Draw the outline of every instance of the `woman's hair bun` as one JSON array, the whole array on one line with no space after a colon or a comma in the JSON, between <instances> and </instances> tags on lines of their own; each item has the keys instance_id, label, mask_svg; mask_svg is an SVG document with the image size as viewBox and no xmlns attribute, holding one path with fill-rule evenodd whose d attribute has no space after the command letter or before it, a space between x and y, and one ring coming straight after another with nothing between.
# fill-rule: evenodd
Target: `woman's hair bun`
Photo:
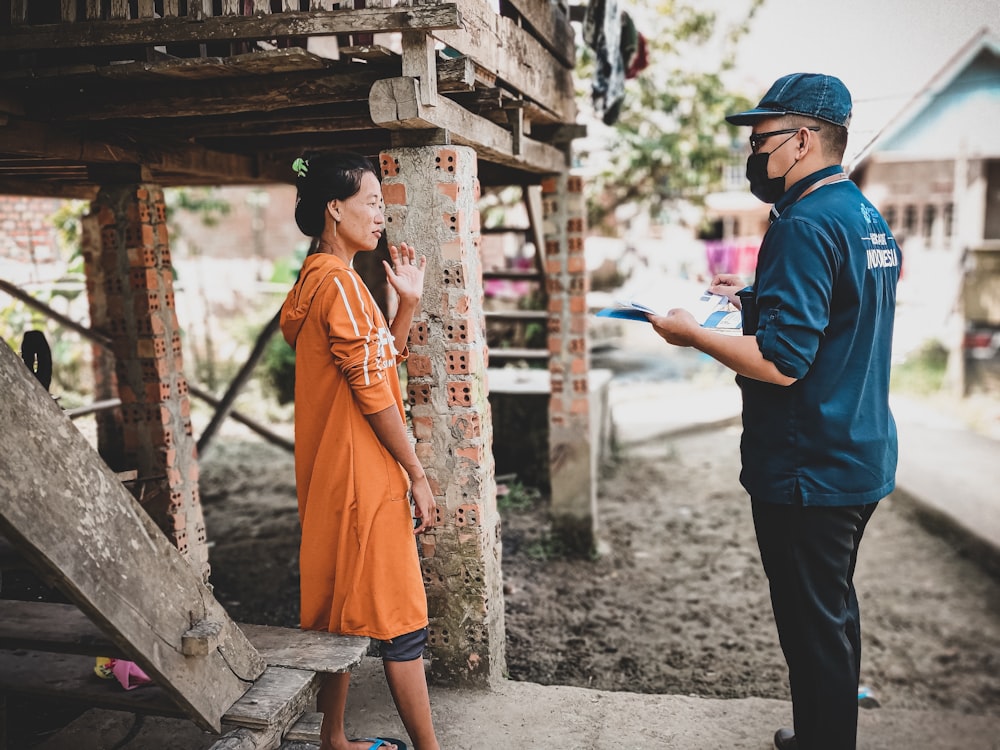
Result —
<instances>
[{"instance_id":1,"label":"woman's hair bun","mask_svg":"<svg viewBox=\"0 0 1000 750\"><path fill-rule=\"evenodd\" d=\"M301 232L311 237L317 237L322 234L325 225L326 205L332 200L344 200L356 194L360 189L362 177L367 172L379 176L374 163L366 157L359 154L347 152L307 153L292 163L297 175L296 182L298 193L294 217Z\"/></svg>"}]
</instances>

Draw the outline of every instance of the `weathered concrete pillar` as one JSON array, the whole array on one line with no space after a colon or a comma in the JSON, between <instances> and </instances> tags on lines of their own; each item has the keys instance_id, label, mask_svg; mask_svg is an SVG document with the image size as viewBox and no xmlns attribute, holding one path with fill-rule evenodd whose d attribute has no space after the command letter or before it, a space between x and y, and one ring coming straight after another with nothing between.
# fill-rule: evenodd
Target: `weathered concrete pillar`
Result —
<instances>
[{"instance_id":1,"label":"weathered concrete pillar","mask_svg":"<svg viewBox=\"0 0 1000 750\"><path fill-rule=\"evenodd\" d=\"M477 160L472 148L453 146L398 147L380 154L388 238L391 244L411 243L428 259L422 305L410 332L407 389L417 453L425 468L440 508L440 526L422 539L422 564L430 611L429 644L432 657L432 674L439 682L490 685L501 679L505 668L505 634L500 559L499 521L492 450L492 432L486 380L486 344L481 265L478 250L479 232Z\"/></svg>"},{"instance_id":2,"label":"weathered concrete pillar","mask_svg":"<svg viewBox=\"0 0 1000 750\"><path fill-rule=\"evenodd\" d=\"M589 357L587 334L587 278L584 254L585 208L581 178L565 174L545 180L542 185L547 288L549 296L549 342L551 393L549 409L549 429L551 512L554 531L570 554L588 555L594 550L596 527L596 468L591 447L590 405L588 381Z\"/></svg>"},{"instance_id":3,"label":"weathered concrete pillar","mask_svg":"<svg viewBox=\"0 0 1000 750\"><path fill-rule=\"evenodd\" d=\"M207 582L209 570L206 536L198 488L198 461L190 414L188 387L183 371L180 328L175 311L172 269L166 222L166 210L162 190L153 184L104 186L93 203L82 237L93 326L113 340L114 375L111 379L101 358L95 361L95 377L106 396L115 385L121 402L120 425L107 416L100 417L99 439L106 442L98 449L113 456L118 470L135 469L139 474L132 491L152 518ZM109 446L110 440L120 440L120 446Z\"/></svg>"}]
</instances>

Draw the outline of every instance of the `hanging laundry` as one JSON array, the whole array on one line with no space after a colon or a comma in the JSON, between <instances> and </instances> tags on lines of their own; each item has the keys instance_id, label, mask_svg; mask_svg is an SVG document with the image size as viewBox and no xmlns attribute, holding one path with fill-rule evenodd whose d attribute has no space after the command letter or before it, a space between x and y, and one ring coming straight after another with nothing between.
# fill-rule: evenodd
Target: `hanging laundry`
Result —
<instances>
[{"instance_id":1,"label":"hanging laundry","mask_svg":"<svg viewBox=\"0 0 1000 750\"><path fill-rule=\"evenodd\" d=\"M590 0L583 24L583 39L595 54L595 71L592 86L592 101L595 112L609 126L617 121L624 95L625 69L621 52L621 39L622 21L618 0Z\"/></svg>"},{"instance_id":2,"label":"hanging laundry","mask_svg":"<svg viewBox=\"0 0 1000 750\"><path fill-rule=\"evenodd\" d=\"M625 68L625 79L635 79L641 71L648 67L649 63L648 48L646 40L643 34L639 32L631 16L626 12L622 12L621 51L622 60Z\"/></svg>"}]
</instances>

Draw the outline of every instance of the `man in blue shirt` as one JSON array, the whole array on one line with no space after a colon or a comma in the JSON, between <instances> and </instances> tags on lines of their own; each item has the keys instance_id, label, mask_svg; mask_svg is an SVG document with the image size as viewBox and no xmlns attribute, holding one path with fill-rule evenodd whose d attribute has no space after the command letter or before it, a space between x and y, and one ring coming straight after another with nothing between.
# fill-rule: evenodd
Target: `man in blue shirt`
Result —
<instances>
[{"instance_id":1,"label":"man in blue shirt","mask_svg":"<svg viewBox=\"0 0 1000 750\"><path fill-rule=\"evenodd\" d=\"M770 225L760 249L753 288L745 290L741 278L724 274L713 279L712 290L743 304L744 337L727 336L701 328L687 311L677 309L649 318L658 334L671 344L696 347L735 371L743 395L742 484L750 495L761 561L768 578L774 617L789 673L794 729L779 729L773 741L779 750L855 750L861 646L859 609L852 580L859 544L876 503L894 489L897 448L895 425L888 406L891 343L900 252L884 219L845 174L841 166L852 108L850 93L839 79L827 75L793 74L778 79L755 109L726 117L732 124L753 126L746 172L753 194L773 205Z\"/></svg>"}]
</instances>

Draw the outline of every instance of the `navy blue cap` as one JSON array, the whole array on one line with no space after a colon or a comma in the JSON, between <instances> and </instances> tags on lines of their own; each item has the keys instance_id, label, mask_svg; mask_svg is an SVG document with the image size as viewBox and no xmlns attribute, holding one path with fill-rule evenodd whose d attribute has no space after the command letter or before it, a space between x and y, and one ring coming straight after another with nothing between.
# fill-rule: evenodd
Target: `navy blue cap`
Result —
<instances>
[{"instance_id":1,"label":"navy blue cap","mask_svg":"<svg viewBox=\"0 0 1000 750\"><path fill-rule=\"evenodd\" d=\"M756 108L727 116L725 120L735 125L751 125L762 119L792 114L810 117L846 127L851 120L852 104L850 93L841 80L833 76L807 73L795 73L779 78L761 100Z\"/></svg>"}]
</instances>

